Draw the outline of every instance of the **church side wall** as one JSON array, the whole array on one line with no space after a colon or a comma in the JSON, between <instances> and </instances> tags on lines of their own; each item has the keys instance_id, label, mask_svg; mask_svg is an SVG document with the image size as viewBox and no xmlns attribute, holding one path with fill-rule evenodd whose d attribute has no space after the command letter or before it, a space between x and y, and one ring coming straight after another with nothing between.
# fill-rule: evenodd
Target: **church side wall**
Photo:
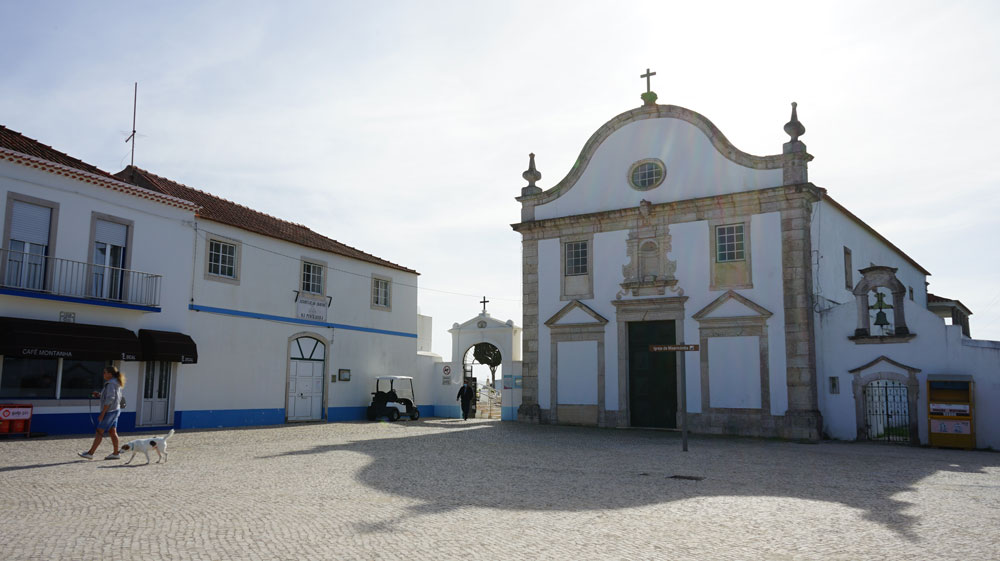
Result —
<instances>
[{"instance_id":1,"label":"church side wall","mask_svg":"<svg viewBox=\"0 0 1000 561\"><path fill-rule=\"evenodd\" d=\"M926 276L898 253L847 216L839 209L824 200L813 204L812 234L813 249L819 253L814 259L814 292L826 299L837 303L854 302L854 297L851 291L861 278L859 271L873 264L899 268L895 275L906 286L913 289L915 303L926 308ZM846 285L844 247L851 251L851 271L852 285L850 289ZM831 302L819 302L819 308L826 307Z\"/></svg>"}]
</instances>

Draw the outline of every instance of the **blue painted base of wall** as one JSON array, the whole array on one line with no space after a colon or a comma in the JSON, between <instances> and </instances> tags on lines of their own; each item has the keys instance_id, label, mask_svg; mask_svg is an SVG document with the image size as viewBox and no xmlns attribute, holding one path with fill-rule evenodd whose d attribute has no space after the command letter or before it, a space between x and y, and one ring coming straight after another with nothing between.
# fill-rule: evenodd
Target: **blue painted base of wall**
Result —
<instances>
[{"instance_id":1,"label":"blue painted base of wall","mask_svg":"<svg viewBox=\"0 0 1000 561\"><path fill-rule=\"evenodd\" d=\"M69 413L67 414L50 414L34 415L31 421L31 432L35 433L60 434L95 434L98 413ZM135 412L125 412L120 414L117 427L118 433L135 432Z\"/></svg>"},{"instance_id":2,"label":"blue painted base of wall","mask_svg":"<svg viewBox=\"0 0 1000 561\"><path fill-rule=\"evenodd\" d=\"M175 427L179 429L210 428L221 428L270 425L276 425L285 423L285 409L242 409L238 410L211 410L179 411L175 412Z\"/></svg>"},{"instance_id":3,"label":"blue painted base of wall","mask_svg":"<svg viewBox=\"0 0 1000 561\"><path fill-rule=\"evenodd\" d=\"M501 420L506 421L517 421L517 407L507 406L502 408L501 413Z\"/></svg>"},{"instance_id":4,"label":"blue painted base of wall","mask_svg":"<svg viewBox=\"0 0 1000 561\"><path fill-rule=\"evenodd\" d=\"M327 418L328 422L356 421L363 420L367 420L367 407L328 407ZM438 408L433 405L418 405L421 418L434 417Z\"/></svg>"},{"instance_id":5,"label":"blue painted base of wall","mask_svg":"<svg viewBox=\"0 0 1000 561\"><path fill-rule=\"evenodd\" d=\"M462 414L461 407L458 405L439 405L435 407L436 416L443 418L455 418L462 419Z\"/></svg>"},{"instance_id":6,"label":"blue painted base of wall","mask_svg":"<svg viewBox=\"0 0 1000 561\"><path fill-rule=\"evenodd\" d=\"M285 423L285 409L242 409L240 410L208 410L176 411L174 415L174 425L136 427L136 412L124 412L119 416L118 433L167 431L171 428L182 429L226 428L253 426L280 425ZM97 421L97 413L65 413L63 414L40 414L33 417L31 427L32 433L46 433L52 435L94 434ZM330 407L327 412L327 422L359 421L366 420L367 407ZM418 405L422 418L436 417L461 418L461 410L459 406Z\"/></svg>"}]
</instances>

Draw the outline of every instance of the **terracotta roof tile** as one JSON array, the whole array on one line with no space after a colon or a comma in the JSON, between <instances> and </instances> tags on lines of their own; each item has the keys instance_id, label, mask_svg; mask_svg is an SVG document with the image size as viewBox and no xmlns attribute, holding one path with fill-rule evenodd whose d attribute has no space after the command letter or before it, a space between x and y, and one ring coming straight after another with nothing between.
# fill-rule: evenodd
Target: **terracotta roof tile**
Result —
<instances>
[{"instance_id":1,"label":"terracotta roof tile","mask_svg":"<svg viewBox=\"0 0 1000 561\"><path fill-rule=\"evenodd\" d=\"M112 177L109 173L68 155L38 141L25 136L4 126L0 125L0 147L5 148L83 171L106 177Z\"/></svg>"},{"instance_id":2,"label":"terracotta roof tile","mask_svg":"<svg viewBox=\"0 0 1000 561\"><path fill-rule=\"evenodd\" d=\"M344 256L350 258L410 273L420 274L413 270L366 253L321 235L302 225L282 220L247 207L156 175L137 167L129 166L114 175L120 180L154 191L191 201L201 206L198 217L225 224L270 237Z\"/></svg>"}]
</instances>

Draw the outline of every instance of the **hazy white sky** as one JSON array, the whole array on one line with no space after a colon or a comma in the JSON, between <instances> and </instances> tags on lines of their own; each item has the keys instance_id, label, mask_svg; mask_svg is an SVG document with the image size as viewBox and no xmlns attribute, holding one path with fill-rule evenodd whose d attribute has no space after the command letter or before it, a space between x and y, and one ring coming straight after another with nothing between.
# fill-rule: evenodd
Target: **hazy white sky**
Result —
<instances>
[{"instance_id":1,"label":"hazy white sky","mask_svg":"<svg viewBox=\"0 0 1000 561\"><path fill-rule=\"evenodd\" d=\"M642 72L649 66L660 103L681 105L706 115L740 149L759 156L780 153L791 100L797 101L812 162L809 178L932 272L930 292L959 300L972 309L972 335L1000 340L1000 267L989 245L1000 211L1000 170L995 139L999 132L1000 4L993 2L441 2L118 2L84 3L6 0L0 7L0 123L113 173L128 163L133 81L139 82L137 166L285 219L421 272L420 311L435 318L434 351L451 355L448 327L476 315L482 294L489 296L492 316L521 324L520 237L508 226L519 220L518 196L528 152L535 151L544 189L563 178L589 136L607 120L641 104Z\"/></svg>"}]
</instances>

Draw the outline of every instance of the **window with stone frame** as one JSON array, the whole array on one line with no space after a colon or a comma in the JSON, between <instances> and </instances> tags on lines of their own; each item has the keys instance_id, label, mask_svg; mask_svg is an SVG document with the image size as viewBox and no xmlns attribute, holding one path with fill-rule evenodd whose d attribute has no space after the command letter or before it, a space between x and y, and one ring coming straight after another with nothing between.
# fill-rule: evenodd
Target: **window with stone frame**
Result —
<instances>
[{"instance_id":1,"label":"window with stone frame","mask_svg":"<svg viewBox=\"0 0 1000 561\"><path fill-rule=\"evenodd\" d=\"M372 295L371 304L372 308L387 310L391 308L391 281L384 278L372 277Z\"/></svg>"},{"instance_id":2,"label":"window with stone frame","mask_svg":"<svg viewBox=\"0 0 1000 561\"><path fill-rule=\"evenodd\" d=\"M709 221L710 256L710 290L739 289L753 289L751 259L751 216L746 217L728 217L724 221Z\"/></svg>"},{"instance_id":3,"label":"window with stone frame","mask_svg":"<svg viewBox=\"0 0 1000 561\"><path fill-rule=\"evenodd\" d=\"M323 294L323 265L307 261L302 261L302 279L301 286L303 292L314 294Z\"/></svg>"},{"instance_id":4,"label":"window with stone frame","mask_svg":"<svg viewBox=\"0 0 1000 561\"><path fill-rule=\"evenodd\" d=\"M209 239L208 258L208 274L231 279L238 279L238 249L236 244L230 243L215 239Z\"/></svg>"},{"instance_id":5,"label":"window with stone frame","mask_svg":"<svg viewBox=\"0 0 1000 561\"><path fill-rule=\"evenodd\" d=\"M745 259L744 228L744 224L730 224L716 227L716 262L721 263L737 261L741 261Z\"/></svg>"},{"instance_id":6,"label":"window with stone frame","mask_svg":"<svg viewBox=\"0 0 1000 561\"><path fill-rule=\"evenodd\" d=\"M565 244L565 276L583 275L587 275L589 271L589 262L588 241L576 241L574 242L569 242Z\"/></svg>"}]
</instances>

